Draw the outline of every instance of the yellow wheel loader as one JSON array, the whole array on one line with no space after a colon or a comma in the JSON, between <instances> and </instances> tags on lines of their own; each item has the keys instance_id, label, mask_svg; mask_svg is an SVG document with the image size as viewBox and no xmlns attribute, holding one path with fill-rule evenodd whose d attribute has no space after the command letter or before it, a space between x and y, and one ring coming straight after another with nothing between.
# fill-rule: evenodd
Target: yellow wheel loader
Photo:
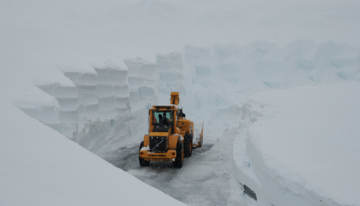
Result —
<instances>
[{"instance_id":1,"label":"yellow wheel loader","mask_svg":"<svg viewBox=\"0 0 360 206\"><path fill-rule=\"evenodd\" d=\"M190 157L193 149L201 147L203 142L203 125L201 128L200 133L195 143L193 143L194 135L194 123L191 121L186 119L182 109L178 107L180 99L179 98L179 92L171 92L170 105L160 105L152 106L149 111L149 125L148 134L144 135L144 140L140 143L139 152L139 160L140 166L149 166L151 162L170 162L174 168L181 168L185 157Z\"/></svg>"}]
</instances>

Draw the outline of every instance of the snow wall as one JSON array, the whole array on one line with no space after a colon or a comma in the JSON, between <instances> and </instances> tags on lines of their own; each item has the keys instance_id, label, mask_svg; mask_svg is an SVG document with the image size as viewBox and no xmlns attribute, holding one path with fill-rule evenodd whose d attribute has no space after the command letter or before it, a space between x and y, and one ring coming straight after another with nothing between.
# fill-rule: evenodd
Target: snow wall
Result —
<instances>
[{"instance_id":1,"label":"snow wall","mask_svg":"<svg viewBox=\"0 0 360 206\"><path fill-rule=\"evenodd\" d=\"M262 115L252 112L251 104L247 103L248 97L255 93L263 91L296 87L306 85L328 84L360 80L360 57L358 48L332 42L316 43L309 41L295 41L283 47L267 42L257 42L246 45L218 45L208 48L192 46L185 47L183 51L168 54L158 55L155 62L149 62L140 58L128 59L124 61L128 69L110 68L96 68L94 74L88 74L73 72L64 74L75 83L75 92L69 92L69 101L61 101L65 92L59 89L59 93L54 91L48 93L56 98L58 105L46 108L22 108L26 113L59 131L110 162L115 161L119 149L131 144L138 143L146 131L146 112L148 105L158 102L167 102L170 90L176 90L181 91L181 101L186 107L187 112L193 115L190 118L196 121L205 120L206 133L219 136L224 135L225 128L234 129L237 136L234 140L238 148L243 148L234 160L241 157L242 164L234 163L234 168L240 184L248 186L252 191L256 193L259 204L271 202L271 197L263 191L262 185L256 175L260 166L256 168L242 167L243 163L251 164L250 158L258 165L262 165L262 158L256 147L244 138L246 129ZM312 205L325 199L301 186L301 191L313 200L305 204ZM297 196L298 189L288 200L303 199L301 195ZM327 205L339 205L335 201L329 200L321 203ZM277 204L284 205L287 201L278 201ZM282 190L293 190L285 185ZM73 111L67 116L61 112ZM234 153L238 153L240 149L234 149ZM87 105L93 109L84 109ZM70 96L74 93L76 97ZM90 116L90 111L94 113ZM57 127L52 126L57 123Z\"/></svg>"}]
</instances>

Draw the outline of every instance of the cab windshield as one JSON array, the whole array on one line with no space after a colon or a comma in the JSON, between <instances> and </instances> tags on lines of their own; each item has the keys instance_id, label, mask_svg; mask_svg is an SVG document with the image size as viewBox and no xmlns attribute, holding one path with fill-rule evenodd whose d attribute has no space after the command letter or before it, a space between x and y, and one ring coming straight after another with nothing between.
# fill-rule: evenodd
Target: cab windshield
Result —
<instances>
[{"instance_id":1,"label":"cab windshield","mask_svg":"<svg viewBox=\"0 0 360 206\"><path fill-rule=\"evenodd\" d=\"M173 124L173 111L152 111L152 115L153 119L152 121L153 127L153 132L166 132L170 129L172 124Z\"/></svg>"}]
</instances>

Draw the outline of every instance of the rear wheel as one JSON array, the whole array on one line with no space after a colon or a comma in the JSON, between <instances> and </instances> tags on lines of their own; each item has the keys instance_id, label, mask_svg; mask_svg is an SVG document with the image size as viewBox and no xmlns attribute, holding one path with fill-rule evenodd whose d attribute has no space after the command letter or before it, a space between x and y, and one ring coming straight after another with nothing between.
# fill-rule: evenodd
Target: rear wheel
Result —
<instances>
[{"instance_id":1,"label":"rear wheel","mask_svg":"<svg viewBox=\"0 0 360 206\"><path fill-rule=\"evenodd\" d=\"M146 160L144 160L144 159L140 157L140 151L144 145L144 144L143 140L140 144L139 149L139 163L141 167L149 166L150 164L150 162Z\"/></svg>"},{"instance_id":2,"label":"rear wheel","mask_svg":"<svg viewBox=\"0 0 360 206\"><path fill-rule=\"evenodd\" d=\"M188 134L186 136L185 134L184 143L184 151L185 157L190 157L192 154L192 145L193 147L192 143L193 139L192 140L192 135Z\"/></svg>"},{"instance_id":3,"label":"rear wheel","mask_svg":"<svg viewBox=\"0 0 360 206\"><path fill-rule=\"evenodd\" d=\"M183 164L184 156L184 147L183 143L182 143L179 138L177 145L176 152L176 157L174 162L173 163L173 167L176 168L182 168Z\"/></svg>"}]
</instances>

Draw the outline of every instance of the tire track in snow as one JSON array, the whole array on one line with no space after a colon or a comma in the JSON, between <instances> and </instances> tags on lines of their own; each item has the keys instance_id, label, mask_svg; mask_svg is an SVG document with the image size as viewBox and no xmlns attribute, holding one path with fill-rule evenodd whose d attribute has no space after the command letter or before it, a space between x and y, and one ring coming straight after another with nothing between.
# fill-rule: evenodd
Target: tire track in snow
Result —
<instances>
[{"instance_id":1,"label":"tire track in snow","mask_svg":"<svg viewBox=\"0 0 360 206\"><path fill-rule=\"evenodd\" d=\"M232 145L233 137L222 137L211 141L212 137L208 139L212 142L205 145L201 148L194 150L193 154L190 158L186 158L184 162L183 168L179 169L170 168L165 165L153 165L147 168L141 168L138 164L137 144L130 147L123 147L119 158L113 164L127 171L131 174L148 184L156 188L189 205L239 205L239 201L234 200L237 199L242 200L242 194L241 185L236 184L236 181L232 174ZM234 196L233 192L239 193ZM239 187L236 189L233 187Z\"/></svg>"}]
</instances>

